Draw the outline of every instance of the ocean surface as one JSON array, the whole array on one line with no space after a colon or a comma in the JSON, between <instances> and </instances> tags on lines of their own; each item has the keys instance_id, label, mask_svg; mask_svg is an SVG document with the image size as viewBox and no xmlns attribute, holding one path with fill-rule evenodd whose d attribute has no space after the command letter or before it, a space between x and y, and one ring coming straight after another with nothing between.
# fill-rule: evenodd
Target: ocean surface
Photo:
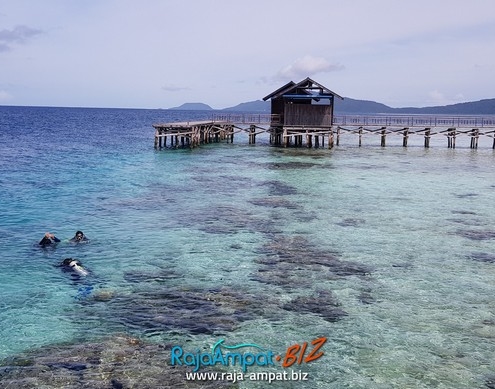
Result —
<instances>
[{"instance_id":1,"label":"ocean surface","mask_svg":"<svg viewBox=\"0 0 495 389\"><path fill-rule=\"evenodd\" d=\"M401 146L401 138L387 140L387 147L381 149L379 137L365 137L360 148L356 137L343 137L335 149L279 148L269 146L267 136L258 136L257 145L248 145L247 136L239 133L233 143L208 144L195 149L154 150L154 122L208 119L211 113L199 111L18 107L0 107L0 233L2 240L0 267L0 388L35 387L105 388L180 387L188 384L182 370L175 377L170 366L170 348L179 345L185 350L206 352L222 338L227 345L255 344L284 356L288 347L326 336L322 357L308 363L294 364L289 370L308 373L308 381L275 381L270 388L495 388L495 154L490 139L481 140L478 150L469 149L469 138L458 138L456 149L448 149L446 138L434 138L429 149L422 148L422 138L410 138L408 149ZM90 274L79 279L57 266L66 257L78 258ZM62 240L54 247L42 249L37 244L48 230ZM242 388L265 388L268 382L244 380L233 385ZM69 242L76 230L82 230L91 242L77 245ZM253 367L252 371L283 372L278 366ZM201 384L221 387L220 381Z\"/></svg>"}]
</instances>

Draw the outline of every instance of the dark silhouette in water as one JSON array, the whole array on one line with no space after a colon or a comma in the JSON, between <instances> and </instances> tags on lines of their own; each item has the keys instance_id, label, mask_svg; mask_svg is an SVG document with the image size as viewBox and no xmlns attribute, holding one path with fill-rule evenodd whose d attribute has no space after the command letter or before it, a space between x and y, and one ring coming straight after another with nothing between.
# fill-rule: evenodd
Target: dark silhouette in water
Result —
<instances>
[{"instance_id":1,"label":"dark silhouette in water","mask_svg":"<svg viewBox=\"0 0 495 389\"><path fill-rule=\"evenodd\" d=\"M46 232L44 236L40 242L39 243L40 246L43 247L49 246L54 244L60 242L60 239L59 239L53 234L49 232Z\"/></svg>"},{"instance_id":2,"label":"dark silhouette in water","mask_svg":"<svg viewBox=\"0 0 495 389\"><path fill-rule=\"evenodd\" d=\"M88 275L89 273L82 265L80 261L76 259L70 258L65 258L60 265L63 269L64 271L69 272L77 276L78 277L84 277Z\"/></svg>"},{"instance_id":3,"label":"dark silhouette in water","mask_svg":"<svg viewBox=\"0 0 495 389\"><path fill-rule=\"evenodd\" d=\"M65 258L59 265L64 272L70 273L74 283L79 284L83 283L78 289L77 295L74 297L77 299L83 299L89 296L92 292L94 288L92 284L87 284L86 280L86 276L89 275L89 270L85 269L79 260L71 258Z\"/></svg>"},{"instance_id":4,"label":"dark silhouette in water","mask_svg":"<svg viewBox=\"0 0 495 389\"><path fill-rule=\"evenodd\" d=\"M74 237L70 239L70 242L74 243L78 243L89 242L89 240L84 234L81 230L76 231L76 232Z\"/></svg>"}]
</instances>

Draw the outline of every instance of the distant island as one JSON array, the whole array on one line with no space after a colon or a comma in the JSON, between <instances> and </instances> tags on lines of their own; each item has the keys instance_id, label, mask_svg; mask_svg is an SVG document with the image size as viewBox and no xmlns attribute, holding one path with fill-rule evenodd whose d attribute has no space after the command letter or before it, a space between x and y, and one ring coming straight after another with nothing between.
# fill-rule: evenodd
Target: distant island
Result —
<instances>
[{"instance_id":1,"label":"distant island","mask_svg":"<svg viewBox=\"0 0 495 389\"><path fill-rule=\"evenodd\" d=\"M180 106L171 108L168 109L172 110L214 110L209 105L202 103L185 103Z\"/></svg>"},{"instance_id":2,"label":"distant island","mask_svg":"<svg viewBox=\"0 0 495 389\"><path fill-rule=\"evenodd\" d=\"M486 99L478 101L460 103L442 106L393 108L379 102L364 100L359 100L346 97L344 100L336 99L335 104L335 113L342 114L348 113L351 114L439 114L462 115L495 115L495 99ZM270 113L270 101L255 100L253 101L241 103L235 106L214 111L257 112L262 113ZM215 110L207 104L201 103L185 103L178 107L168 108L171 110Z\"/></svg>"}]
</instances>

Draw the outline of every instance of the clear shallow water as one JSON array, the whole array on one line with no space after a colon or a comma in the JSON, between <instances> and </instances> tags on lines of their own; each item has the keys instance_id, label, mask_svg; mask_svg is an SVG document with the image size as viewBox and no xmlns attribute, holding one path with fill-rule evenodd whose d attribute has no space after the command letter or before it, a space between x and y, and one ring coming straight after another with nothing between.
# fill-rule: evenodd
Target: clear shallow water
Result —
<instances>
[{"instance_id":1,"label":"clear shallow water","mask_svg":"<svg viewBox=\"0 0 495 389\"><path fill-rule=\"evenodd\" d=\"M401 138L387 140L387 148L378 148L379 138L371 138L359 149L355 138L342 138L340 146L332 151L269 147L263 136L254 147L240 134L233 144L214 144L192 150L154 151L152 122L205 118L205 112L174 112L155 110L81 109L0 107L0 230L4 243L0 260L0 358L54 344L93 341L114 333L124 333L154 344L185 344L205 350L222 337L230 344L251 342L282 352L290 345L326 335L325 356L303 368L312 376L309 383L298 382L294 387L348 388L483 388L495 371L495 197L494 152L489 146L470 151L467 139L454 150L449 150L440 138L426 151L420 138L407 149L400 147ZM74 281L55 266L65 257L77 257L92 273L85 281ZM55 249L41 250L37 245L45 231L52 231L63 240ZM67 241L80 228L91 238L90 244L74 246ZM101 300L77 299L79 288L91 285ZM240 387L264 387L246 381ZM288 388L286 382L271 385Z\"/></svg>"}]
</instances>

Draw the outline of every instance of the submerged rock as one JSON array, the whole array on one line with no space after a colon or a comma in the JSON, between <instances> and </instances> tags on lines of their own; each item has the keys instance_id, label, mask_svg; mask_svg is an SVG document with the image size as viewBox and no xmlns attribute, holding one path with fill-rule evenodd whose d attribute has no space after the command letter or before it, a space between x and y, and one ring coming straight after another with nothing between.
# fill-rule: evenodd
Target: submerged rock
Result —
<instances>
[{"instance_id":1,"label":"submerged rock","mask_svg":"<svg viewBox=\"0 0 495 389\"><path fill-rule=\"evenodd\" d=\"M271 208L279 208L294 209L298 209L302 208L298 204L281 197L268 197L266 198L258 198L249 200L250 203L254 205L266 207Z\"/></svg>"},{"instance_id":2,"label":"submerged rock","mask_svg":"<svg viewBox=\"0 0 495 389\"><path fill-rule=\"evenodd\" d=\"M147 272L139 270L128 271L124 273L124 280L131 283L152 282L164 283L170 280L183 278L183 275L177 272L172 269L151 272Z\"/></svg>"},{"instance_id":3,"label":"submerged rock","mask_svg":"<svg viewBox=\"0 0 495 389\"><path fill-rule=\"evenodd\" d=\"M291 311L317 314L327 321L332 322L339 320L348 315L345 311L339 308L340 304L332 294L330 291L319 291L310 296L301 296L294 299L288 303L284 304L283 308L286 310Z\"/></svg>"},{"instance_id":4,"label":"submerged rock","mask_svg":"<svg viewBox=\"0 0 495 389\"><path fill-rule=\"evenodd\" d=\"M274 234L270 242L264 245L259 251L260 257L255 260L260 266L257 272L252 273L251 279L266 284L276 285L291 293L299 289L307 291L313 289L315 285L326 284L329 280L352 276L366 276L372 271L371 267L355 262L341 260L336 252L322 250L314 246L304 237L300 236L290 237ZM310 296L299 296L282 306L284 310L301 313L315 313L327 321L334 322L348 315L342 308L330 291L319 291ZM368 288L358 297L363 304L370 304L375 301L371 294L371 289Z\"/></svg>"},{"instance_id":5,"label":"submerged rock","mask_svg":"<svg viewBox=\"0 0 495 389\"><path fill-rule=\"evenodd\" d=\"M476 212L463 210L453 210L450 212L454 214L469 215L476 215Z\"/></svg>"},{"instance_id":6,"label":"submerged rock","mask_svg":"<svg viewBox=\"0 0 495 389\"><path fill-rule=\"evenodd\" d=\"M265 167L272 170L284 170L303 169L307 169L315 167L321 167L321 164L317 163L316 163L292 161L290 162L272 162L265 164Z\"/></svg>"},{"instance_id":7,"label":"submerged rock","mask_svg":"<svg viewBox=\"0 0 495 389\"><path fill-rule=\"evenodd\" d=\"M460 199L469 198L477 197L480 194L474 193L467 193L463 194L455 194L456 197Z\"/></svg>"},{"instance_id":8,"label":"submerged rock","mask_svg":"<svg viewBox=\"0 0 495 389\"><path fill-rule=\"evenodd\" d=\"M293 264L320 271L324 269L337 276L366 275L372 271L371 267L355 262L339 260L337 253L316 248L306 238L299 236L291 238L283 236L276 236L271 242L264 245L259 252L264 255L256 261L261 264L276 267L283 263Z\"/></svg>"},{"instance_id":9,"label":"submerged rock","mask_svg":"<svg viewBox=\"0 0 495 389\"><path fill-rule=\"evenodd\" d=\"M392 263L392 265L391 266L396 268L411 269L413 266L414 265L410 262L398 262L396 263Z\"/></svg>"},{"instance_id":10,"label":"submerged rock","mask_svg":"<svg viewBox=\"0 0 495 389\"><path fill-rule=\"evenodd\" d=\"M264 181L259 185L268 187L270 196L278 196L293 195L298 193L297 189L294 187L277 180L272 180L268 181Z\"/></svg>"},{"instance_id":11,"label":"submerged rock","mask_svg":"<svg viewBox=\"0 0 495 389\"><path fill-rule=\"evenodd\" d=\"M357 227L365 223L365 219L347 218L335 224L344 227Z\"/></svg>"},{"instance_id":12,"label":"submerged rock","mask_svg":"<svg viewBox=\"0 0 495 389\"><path fill-rule=\"evenodd\" d=\"M105 302L89 300L84 302L84 307L73 314L83 317L98 317L101 322L117 329L129 331L137 331L148 336L154 336L166 333L201 334L224 334L235 330L242 322L259 318L277 318L278 301L273 301L263 298L263 304L260 304L261 297L226 287L205 289L197 288L180 288L164 285L158 289L146 289L144 284L142 289L136 289L134 293L120 294Z\"/></svg>"},{"instance_id":13,"label":"submerged rock","mask_svg":"<svg viewBox=\"0 0 495 389\"><path fill-rule=\"evenodd\" d=\"M361 292L358 297L358 300L363 304L369 305L375 303L376 301L369 290L364 290L366 291L361 291Z\"/></svg>"},{"instance_id":14,"label":"submerged rock","mask_svg":"<svg viewBox=\"0 0 495 389\"><path fill-rule=\"evenodd\" d=\"M214 207L209 206L200 208L195 212L187 213L177 221L181 228L193 228L210 234L223 235L231 234L232 235L245 231L249 231L265 233L274 229L275 225L272 220L262 218L258 215L234 205L222 205Z\"/></svg>"},{"instance_id":15,"label":"submerged rock","mask_svg":"<svg viewBox=\"0 0 495 389\"><path fill-rule=\"evenodd\" d=\"M495 231L493 230L484 231L470 230L458 230L457 233L459 235L469 239L478 241L482 240L486 240L495 239Z\"/></svg>"},{"instance_id":16,"label":"submerged rock","mask_svg":"<svg viewBox=\"0 0 495 389\"><path fill-rule=\"evenodd\" d=\"M116 336L94 343L84 343L72 345L58 345L46 347L20 356L0 361L0 388L38 388L49 389L70 388L77 389L81 388L96 389L122 389L137 388L141 389L174 388L182 389L189 388L238 388L237 384L220 380L200 381L186 381L185 376L186 372L192 372L191 366L170 366L170 347L157 344L148 344L127 336ZM18 360L28 360L32 362L28 365L18 364Z\"/></svg>"},{"instance_id":17,"label":"submerged rock","mask_svg":"<svg viewBox=\"0 0 495 389\"><path fill-rule=\"evenodd\" d=\"M473 253L468 257L471 259L475 261L491 263L495 263L495 254L488 253L482 252L478 252L480 253Z\"/></svg>"},{"instance_id":18,"label":"submerged rock","mask_svg":"<svg viewBox=\"0 0 495 389\"><path fill-rule=\"evenodd\" d=\"M485 378L485 386L490 389L495 389L495 375L490 375Z\"/></svg>"}]
</instances>

